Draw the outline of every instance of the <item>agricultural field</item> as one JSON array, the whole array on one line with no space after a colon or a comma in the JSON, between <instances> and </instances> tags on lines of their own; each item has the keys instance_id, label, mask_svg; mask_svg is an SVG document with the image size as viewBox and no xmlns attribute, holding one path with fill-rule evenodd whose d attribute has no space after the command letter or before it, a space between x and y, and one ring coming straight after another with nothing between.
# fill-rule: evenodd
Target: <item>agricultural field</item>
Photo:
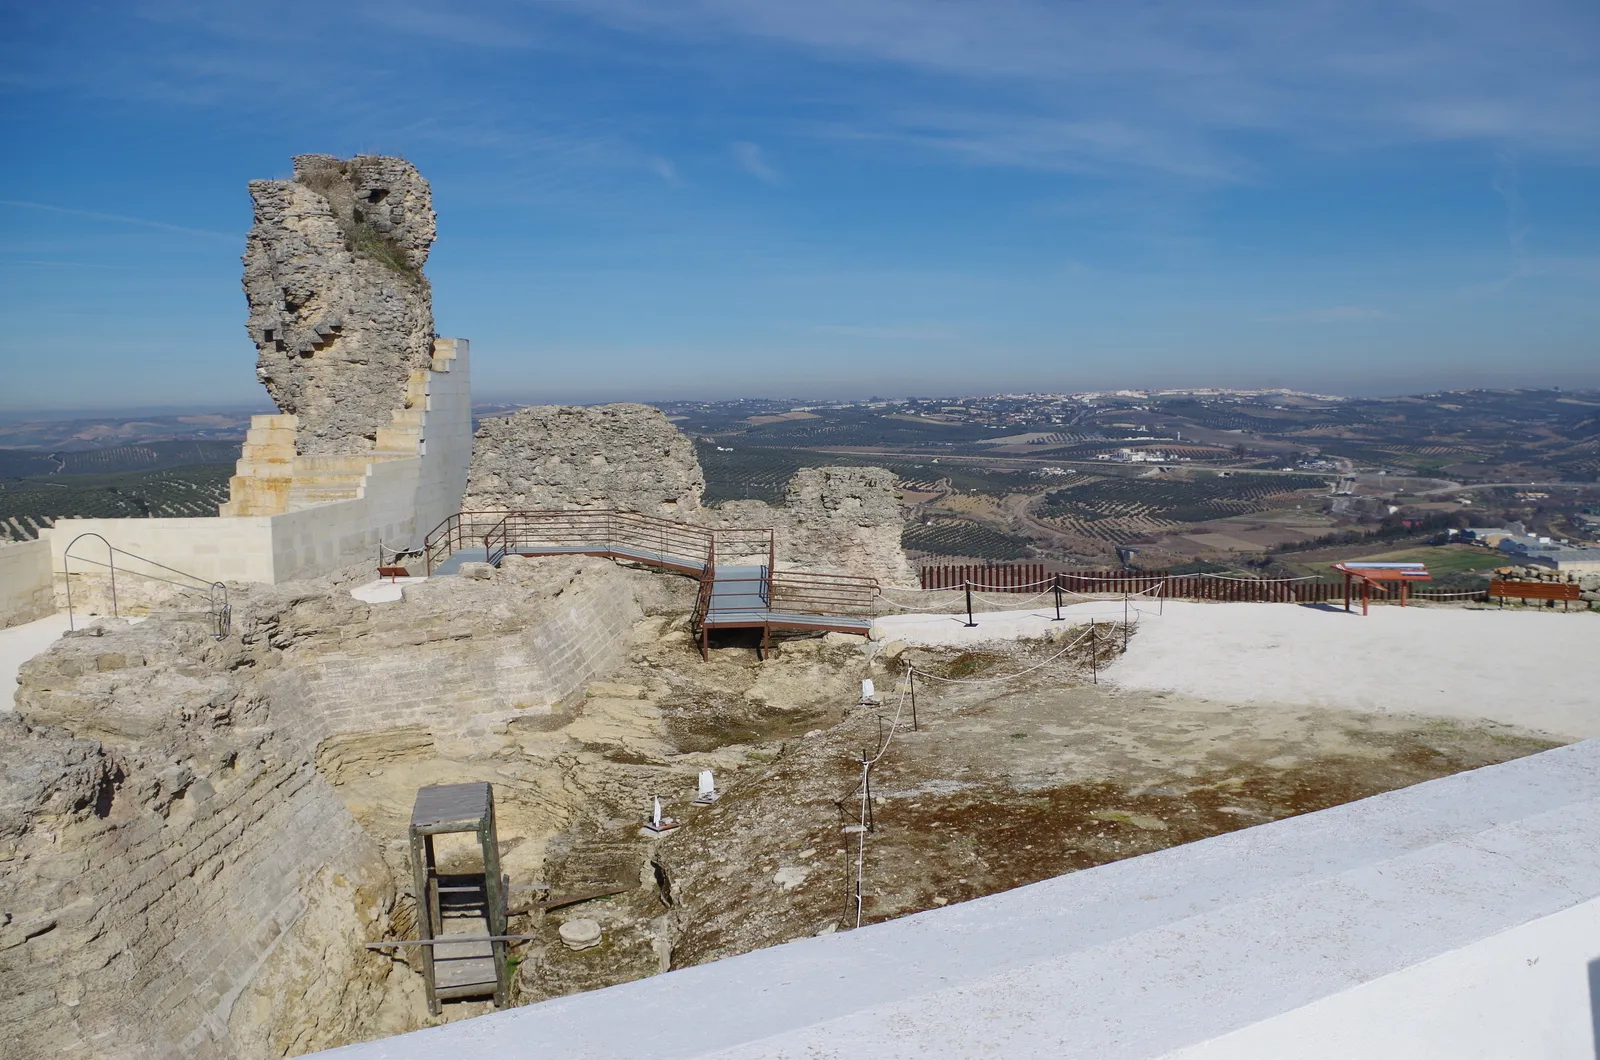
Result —
<instances>
[{"instance_id":1,"label":"agricultural field","mask_svg":"<svg viewBox=\"0 0 1600 1060\"><path fill-rule=\"evenodd\" d=\"M0 479L59 475L102 474L193 466L238 460L241 443L221 440L169 440L118 446L103 449L54 452L19 449L0 449Z\"/></svg>"},{"instance_id":2,"label":"agricultural field","mask_svg":"<svg viewBox=\"0 0 1600 1060\"><path fill-rule=\"evenodd\" d=\"M706 480L704 502L710 506L731 500L752 499L779 505L783 502L788 481L802 467L861 465L864 460L813 452L802 449L740 445L719 447L713 443L697 442L696 449Z\"/></svg>"},{"instance_id":3,"label":"agricultural field","mask_svg":"<svg viewBox=\"0 0 1600 1060\"><path fill-rule=\"evenodd\" d=\"M1308 491L1326 492L1326 481L1316 476L1272 476L1243 474L1226 477L1211 475L1191 479L1108 478L1050 491L1035 511L1039 520L1064 531L1116 544L1176 530L1184 523L1196 523L1265 511L1291 502L1296 493L1308 498Z\"/></svg>"},{"instance_id":4,"label":"agricultural field","mask_svg":"<svg viewBox=\"0 0 1600 1060\"><path fill-rule=\"evenodd\" d=\"M69 517L134 518L216 516L218 504L228 498L228 480L234 472L234 464L225 463L108 474L79 474L0 480L0 535L13 538L36 536L38 526Z\"/></svg>"},{"instance_id":5,"label":"agricultural field","mask_svg":"<svg viewBox=\"0 0 1600 1060\"><path fill-rule=\"evenodd\" d=\"M931 556L988 560L1011 560L1024 558L1032 554L1030 539L1003 533L973 522L951 519L907 526L901 536L906 551Z\"/></svg>"},{"instance_id":6,"label":"agricultural field","mask_svg":"<svg viewBox=\"0 0 1600 1060\"><path fill-rule=\"evenodd\" d=\"M1508 564L1508 558L1492 550L1472 545L1452 544L1435 546L1424 545L1387 551L1375 551L1370 547L1351 546L1348 551L1352 554L1336 559L1320 556L1310 562L1298 563L1291 558L1284 564L1306 574L1330 575L1332 563L1344 560L1395 563L1424 563L1436 578L1462 574L1479 575Z\"/></svg>"},{"instance_id":7,"label":"agricultural field","mask_svg":"<svg viewBox=\"0 0 1600 1060\"><path fill-rule=\"evenodd\" d=\"M800 448L748 445L725 445L697 441L697 454L706 478L705 502L712 505L735 499L757 499L780 505L789 479L802 467L839 466L872 466L885 468L895 474L905 489L930 493L946 489L992 496L1004 496L1020 492L1038 492L1046 483L1035 472L994 470L960 464L941 464L929 459L908 459L904 457L827 453Z\"/></svg>"}]
</instances>

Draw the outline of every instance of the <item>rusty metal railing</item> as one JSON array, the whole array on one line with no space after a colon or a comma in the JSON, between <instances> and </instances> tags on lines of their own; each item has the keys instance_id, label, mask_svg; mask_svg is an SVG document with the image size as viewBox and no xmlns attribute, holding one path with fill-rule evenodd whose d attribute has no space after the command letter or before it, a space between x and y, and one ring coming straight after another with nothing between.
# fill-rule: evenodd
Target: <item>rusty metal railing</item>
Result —
<instances>
[{"instance_id":1,"label":"rusty metal railing","mask_svg":"<svg viewBox=\"0 0 1600 1060\"><path fill-rule=\"evenodd\" d=\"M428 576L453 553L462 549L481 545L483 536L508 514L504 511L462 511L448 517L426 535L423 549Z\"/></svg>"},{"instance_id":2,"label":"rusty metal railing","mask_svg":"<svg viewBox=\"0 0 1600 1060\"><path fill-rule=\"evenodd\" d=\"M516 512L505 513L482 537L489 563L498 564L507 554L542 554L587 553L630 559L692 573L701 573L712 566L713 530L641 514L611 511L572 510Z\"/></svg>"},{"instance_id":3,"label":"rusty metal railing","mask_svg":"<svg viewBox=\"0 0 1600 1060\"><path fill-rule=\"evenodd\" d=\"M877 613L878 580L868 577L785 570L777 570L771 574L770 607L774 612L871 617Z\"/></svg>"}]
</instances>

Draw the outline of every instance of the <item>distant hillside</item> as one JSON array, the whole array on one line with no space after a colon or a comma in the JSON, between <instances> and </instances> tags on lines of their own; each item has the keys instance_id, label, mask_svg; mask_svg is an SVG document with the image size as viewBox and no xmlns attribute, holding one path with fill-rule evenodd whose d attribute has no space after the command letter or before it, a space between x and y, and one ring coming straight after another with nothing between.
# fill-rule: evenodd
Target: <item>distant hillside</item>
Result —
<instances>
[{"instance_id":1,"label":"distant hillside","mask_svg":"<svg viewBox=\"0 0 1600 1060\"><path fill-rule=\"evenodd\" d=\"M123 445L101 449L56 453L18 449L0 449L0 478L29 478L43 476L89 474L109 474L133 471L148 471L207 464L234 463L240 456L241 443L237 441L210 440L172 440Z\"/></svg>"},{"instance_id":2,"label":"distant hillside","mask_svg":"<svg viewBox=\"0 0 1600 1060\"><path fill-rule=\"evenodd\" d=\"M217 505L227 499L232 464L215 463L200 465L109 473L0 478L0 540L31 538L58 519L72 517L129 518L158 517L208 517L217 515Z\"/></svg>"}]
</instances>

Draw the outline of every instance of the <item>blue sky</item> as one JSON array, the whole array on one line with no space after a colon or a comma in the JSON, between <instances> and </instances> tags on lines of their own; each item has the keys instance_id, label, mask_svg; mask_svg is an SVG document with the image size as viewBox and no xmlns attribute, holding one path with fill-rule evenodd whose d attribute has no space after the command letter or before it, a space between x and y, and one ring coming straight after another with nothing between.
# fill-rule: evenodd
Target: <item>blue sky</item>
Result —
<instances>
[{"instance_id":1,"label":"blue sky","mask_svg":"<svg viewBox=\"0 0 1600 1060\"><path fill-rule=\"evenodd\" d=\"M501 0L479 3L178 0L4 3L0 66L0 407L258 402L239 276L251 178L288 176L293 153L394 153L413 160L433 184L441 232L429 264L440 333L472 338L477 395L542 401L693 396L918 394L1161 385L1284 385L1359 394L1477 385L1600 386L1600 12L1592 1L1388 0L1384 2L912 2L908 0Z\"/></svg>"}]
</instances>

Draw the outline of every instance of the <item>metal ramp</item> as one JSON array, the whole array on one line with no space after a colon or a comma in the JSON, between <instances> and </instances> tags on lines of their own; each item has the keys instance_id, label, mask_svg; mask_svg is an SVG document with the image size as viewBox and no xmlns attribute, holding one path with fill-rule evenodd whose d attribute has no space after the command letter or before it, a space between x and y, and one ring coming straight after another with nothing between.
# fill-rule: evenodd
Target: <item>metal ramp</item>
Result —
<instances>
[{"instance_id":1,"label":"metal ramp","mask_svg":"<svg viewBox=\"0 0 1600 1060\"><path fill-rule=\"evenodd\" d=\"M761 652L770 647L772 631L835 631L867 635L871 630L877 587L874 579L773 570L766 566L740 565L717 565L703 583L701 598L694 620L703 658L708 656L712 629L758 629L762 631Z\"/></svg>"}]
</instances>

